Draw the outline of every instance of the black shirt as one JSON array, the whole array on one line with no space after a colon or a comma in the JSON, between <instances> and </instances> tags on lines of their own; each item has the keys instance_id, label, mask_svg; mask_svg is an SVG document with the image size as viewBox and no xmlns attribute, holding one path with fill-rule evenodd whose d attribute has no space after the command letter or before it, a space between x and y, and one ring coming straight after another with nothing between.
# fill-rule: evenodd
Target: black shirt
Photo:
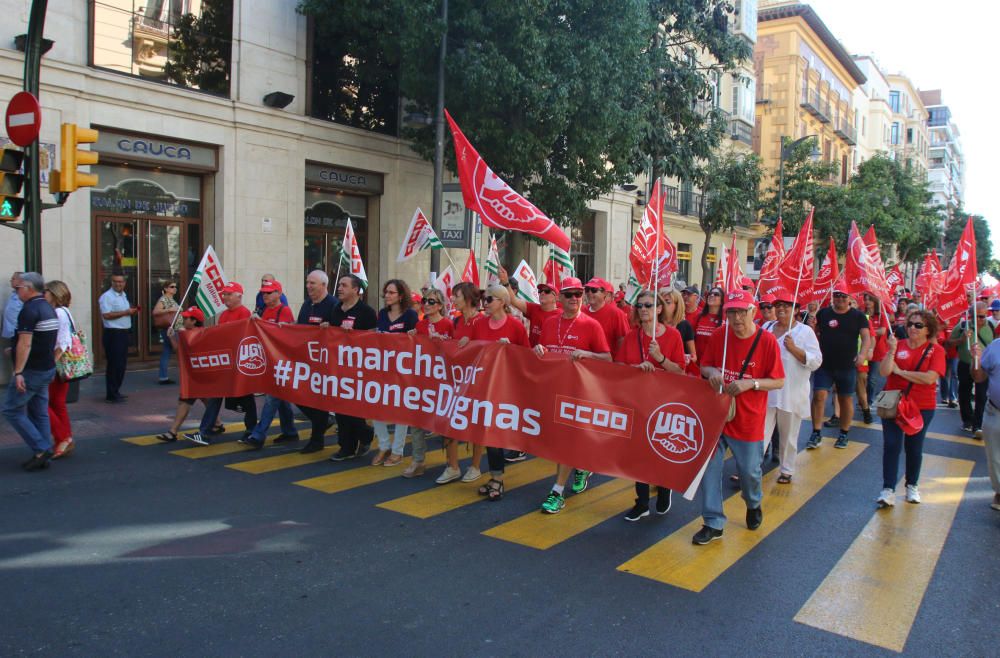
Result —
<instances>
[{"instance_id":1,"label":"black shirt","mask_svg":"<svg viewBox=\"0 0 1000 658\"><path fill-rule=\"evenodd\" d=\"M376 328L377 322L376 313L372 307L359 300L356 304L349 309L345 310L342 305L336 307L332 314L331 324L334 326L349 328L356 330L371 330Z\"/></svg>"},{"instance_id":2,"label":"black shirt","mask_svg":"<svg viewBox=\"0 0 1000 658\"><path fill-rule=\"evenodd\" d=\"M58 335L59 321L55 311L43 296L38 296L26 301L18 316L16 331L20 341L20 334L32 334L32 345L24 369L35 371L45 371L55 368L54 351ZM16 359L16 349L14 353Z\"/></svg>"},{"instance_id":3,"label":"black shirt","mask_svg":"<svg viewBox=\"0 0 1000 658\"><path fill-rule=\"evenodd\" d=\"M690 323L686 320L681 320L676 327L681 336L683 344L684 352L685 354L689 354L688 341L695 341L695 333Z\"/></svg>"},{"instance_id":4,"label":"black shirt","mask_svg":"<svg viewBox=\"0 0 1000 658\"><path fill-rule=\"evenodd\" d=\"M853 362L859 351L859 337L862 329L870 329L867 317L859 309L850 309L842 314L835 312L832 307L824 307L817 312L817 330L819 334L819 342L823 360L823 366L826 370L853 369L855 366Z\"/></svg>"},{"instance_id":5,"label":"black shirt","mask_svg":"<svg viewBox=\"0 0 1000 658\"><path fill-rule=\"evenodd\" d=\"M314 303L307 297L300 309L297 319L298 324L318 325L324 322L334 324L332 318L334 309L336 306L336 300L333 296L329 294L318 303Z\"/></svg>"}]
</instances>

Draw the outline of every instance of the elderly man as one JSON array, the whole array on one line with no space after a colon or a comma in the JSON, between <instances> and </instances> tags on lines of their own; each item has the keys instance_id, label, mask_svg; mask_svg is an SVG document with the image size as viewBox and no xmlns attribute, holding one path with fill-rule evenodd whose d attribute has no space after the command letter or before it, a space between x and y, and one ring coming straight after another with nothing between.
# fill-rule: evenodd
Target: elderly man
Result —
<instances>
[{"instance_id":1,"label":"elderly man","mask_svg":"<svg viewBox=\"0 0 1000 658\"><path fill-rule=\"evenodd\" d=\"M984 413L982 430L986 452L989 477L994 493L991 503L992 510L1000 511L1000 341L996 341L984 349L978 344L971 346L973 358L973 376L976 383L988 386L987 397L987 407Z\"/></svg>"},{"instance_id":2,"label":"elderly man","mask_svg":"<svg viewBox=\"0 0 1000 658\"><path fill-rule=\"evenodd\" d=\"M256 294L254 315L261 318L265 310L267 299L265 293L260 292L271 283L275 281L274 274L266 273L261 276L261 290ZM281 306L288 307L288 299L282 291L279 299Z\"/></svg>"},{"instance_id":3,"label":"elderly man","mask_svg":"<svg viewBox=\"0 0 1000 658\"><path fill-rule=\"evenodd\" d=\"M102 344L106 359L106 403L123 403L127 397L121 394L120 389L126 372L130 336L132 324L131 317L139 311L138 307L132 307L125 292L127 280L123 273L114 273L110 279L111 287L99 297L99 307L103 323Z\"/></svg>"},{"instance_id":4,"label":"elderly man","mask_svg":"<svg viewBox=\"0 0 1000 658\"><path fill-rule=\"evenodd\" d=\"M60 324L54 310L44 297L44 281L39 273L22 273L15 285L15 291L23 305L16 322L16 341L13 351L13 378L9 386L3 409L4 416L33 452L32 458L22 464L25 470L35 471L47 468L52 455L51 431L48 412L48 388L55 374L54 350Z\"/></svg>"},{"instance_id":5,"label":"elderly man","mask_svg":"<svg viewBox=\"0 0 1000 658\"><path fill-rule=\"evenodd\" d=\"M618 348L622 340L629 332L629 324L626 315L613 302L614 288L608 281L594 276L584 287L587 303L582 312L597 321L603 329L608 346L613 354Z\"/></svg>"},{"instance_id":6,"label":"elderly man","mask_svg":"<svg viewBox=\"0 0 1000 658\"><path fill-rule=\"evenodd\" d=\"M333 312L336 307L336 301L328 292L329 278L323 270L314 270L307 275L306 282L306 292L307 296L300 309L297 319L297 324L327 327L332 323ZM299 451L304 454L318 452L324 448L324 435L330 424L329 419L329 413L325 410L299 405L300 409L309 421L311 426L310 438L307 444Z\"/></svg>"},{"instance_id":7,"label":"elderly man","mask_svg":"<svg viewBox=\"0 0 1000 658\"><path fill-rule=\"evenodd\" d=\"M754 299L749 291L737 290L727 294L723 307L728 322L714 331L709 340L701 365L702 374L714 388L735 398L736 414L724 427L717 446L710 458L700 485L703 504L703 527L693 536L692 543L703 545L722 538L726 518L723 506L723 473L726 448L732 452L737 468L742 495L747 507L746 524L748 529L755 530L762 524L762 463L765 446L764 431L769 391L783 388L785 375L779 346L773 334L757 327L754 321Z\"/></svg>"},{"instance_id":8,"label":"elderly man","mask_svg":"<svg viewBox=\"0 0 1000 658\"><path fill-rule=\"evenodd\" d=\"M226 308L219 316L217 321L218 325L245 320L251 317L250 310L244 306L242 301L244 290L241 284L235 282L231 282L222 289L222 298ZM224 426L217 425L218 417L224 398L210 398L205 400L206 409L197 432L183 434L185 438L201 445L209 445L211 434L219 434L225 430ZM257 424L257 413L256 404L253 394L243 397L230 399L231 407L243 411L245 430L242 438L246 439L251 433Z\"/></svg>"},{"instance_id":9,"label":"elderly man","mask_svg":"<svg viewBox=\"0 0 1000 658\"><path fill-rule=\"evenodd\" d=\"M973 319L969 317L958 323L948 339L947 344L957 348L958 360L957 369L959 406L963 431L971 433L978 439L983 438L982 425L987 402L987 386L985 382L975 382L972 374L973 358L970 350L973 344L978 344L984 350L993 340L993 331L987 323L987 305L981 301L976 303L976 332L972 330Z\"/></svg>"}]
</instances>

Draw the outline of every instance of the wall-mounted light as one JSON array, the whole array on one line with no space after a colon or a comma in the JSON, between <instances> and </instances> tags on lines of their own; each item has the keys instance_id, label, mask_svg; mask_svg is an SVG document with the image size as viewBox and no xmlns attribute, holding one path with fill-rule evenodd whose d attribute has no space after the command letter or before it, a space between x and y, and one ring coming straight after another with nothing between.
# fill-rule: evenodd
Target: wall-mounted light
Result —
<instances>
[{"instance_id":1,"label":"wall-mounted light","mask_svg":"<svg viewBox=\"0 0 1000 658\"><path fill-rule=\"evenodd\" d=\"M27 34L18 34L14 38L15 49L21 52L25 52L27 39ZM41 51L42 55L46 54L54 45L54 41L43 37L41 41Z\"/></svg>"},{"instance_id":2,"label":"wall-mounted light","mask_svg":"<svg viewBox=\"0 0 1000 658\"><path fill-rule=\"evenodd\" d=\"M294 95L289 94L279 91L269 93L263 97L263 104L266 106L278 109L282 109L288 106L294 99Z\"/></svg>"}]
</instances>

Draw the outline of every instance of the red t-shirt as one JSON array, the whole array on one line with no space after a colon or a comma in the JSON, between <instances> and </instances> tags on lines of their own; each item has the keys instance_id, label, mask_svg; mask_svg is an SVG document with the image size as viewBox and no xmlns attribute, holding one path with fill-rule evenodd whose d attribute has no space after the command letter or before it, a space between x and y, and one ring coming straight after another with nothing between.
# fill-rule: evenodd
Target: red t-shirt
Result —
<instances>
[{"instance_id":1,"label":"red t-shirt","mask_svg":"<svg viewBox=\"0 0 1000 658\"><path fill-rule=\"evenodd\" d=\"M508 315L499 329L492 328L490 318L486 317L476 322L472 330L472 339L496 342L505 337L512 344L530 348L527 331L520 320L512 316Z\"/></svg>"},{"instance_id":2,"label":"red t-shirt","mask_svg":"<svg viewBox=\"0 0 1000 658\"><path fill-rule=\"evenodd\" d=\"M636 365L645 361L649 361L658 367L664 367L649 358L649 346L652 338L638 326L628 334L615 354L615 361L630 365ZM682 338L677 330L672 326L657 325L665 331L655 339L664 358L673 362L681 368L685 368L685 362Z\"/></svg>"},{"instance_id":3,"label":"red t-shirt","mask_svg":"<svg viewBox=\"0 0 1000 658\"><path fill-rule=\"evenodd\" d=\"M541 336L543 324L550 318L557 317L562 314L562 310L558 305L552 310L547 312L542 310L542 307L538 304L528 302L525 315L528 319L530 323L529 340L532 347L538 344Z\"/></svg>"},{"instance_id":4,"label":"red t-shirt","mask_svg":"<svg viewBox=\"0 0 1000 658\"><path fill-rule=\"evenodd\" d=\"M888 352L887 339L891 329L884 314L869 316L869 326L872 336L875 340L875 344L872 357L869 361L876 362L880 362ZM885 328L886 333L880 336L876 335L877 330Z\"/></svg>"},{"instance_id":5,"label":"red t-shirt","mask_svg":"<svg viewBox=\"0 0 1000 658\"><path fill-rule=\"evenodd\" d=\"M716 315L708 314L696 316L694 322L690 322L695 332L695 345L699 361L703 361L703 356L708 346L709 340L722 323L718 320Z\"/></svg>"},{"instance_id":6,"label":"red t-shirt","mask_svg":"<svg viewBox=\"0 0 1000 658\"><path fill-rule=\"evenodd\" d=\"M612 303L606 303L598 311L594 312L587 307L583 308L584 313L598 322L602 328L604 332L607 344L613 349L617 347L619 340L629 333L630 330L628 321L624 313L616 306Z\"/></svg>"},{"instance_id":7,"label":"red t-shirt","mask_svg":"<svg viewBox=\"0 0 1000 658\"><path fill-rule=\"evenodd\" d=\"M251 313L249 309L243 306L239 306L234 309L228 309L228 308L221 313L217 322L219 325L246 319L251 317Z\"/></svg>"},{"instance_id":8,"label":"red t-shirt","mask_svg":"<svg viewBox=\"0 0 1000 658\"><path fill-rule=\"evenodd\" d=\"M280 304L274 307L265 307L261 316L262 320L274 323L295 323L295 318L292 312L288 306Z\"/></svg>"},{"instance_id":9,"label":"red t-shirt","mask_svg":"<svg viewBox=\"0 0 1000 658\"><path fill-rule=\"evenodd\" d=\"M727 327L716 330L711 337L701 362L702 366L722 368L725 383L729 383L737 379L754 340L753 334L746 338L738 338L732 330ZM737 440L754 442L763 440L764 426L768 397L768 392L763 390L756 391L750 390L736 396L736 416L722 428L726 436ZM780 379L785 377L778 343L772 332L756 329L762 333L743 379ZM722 362L724 347L726 354L726 363L723 369ZM727 331L729 333L728 346L724 345Z\"/></svg>"},{"instance_id":10,"label":"red t-shirt","mask_svg":"<svg viewBox=\"0 0 1000 658\"><path fill-rule=\"evenodd\" d=\"M432 335L431 330L433 328L434 335L441 337L445 337L449 338L453 336L455 328L454 322L449 317L443 317L433 324L425 318L419 320L415 328L417 335L421 335L428 336Z\"/></svg>"},{"instance_id":11,"label":"red t-shirt","mask_svg":"<svg viewBox=\"0 0 1000 658\"><path fill-rule=\"evenodd\" d=\"M917 371L917 364L929 344L933 347L920 365L919 372L925 372L933 371L938 373L940 377L944 377L946 368L944 349L936 343L927 343L916 349L910 347L907 341L899 341L895 357L895 361L899 368L906 371ZM909 395L921 410L934 410L936 406L936 395L937 383L933 384L913 384ZM911 383L894 373L888 377L884 390L905 390Z\"/></svg>"},{"instance_id":12,"label":"red t-shirt","mask_svg":"<svg viewBox=\"0 0 1000 658\"><path fill-rule=\"evenodd\" d=\"M547 350L558 353L569 354L578 349L589 351L599 354L610 353L610 349L603 329L597 320L586 314L581 312L572 321L561 316L548 319L543 326L542 334L539 341Z\"/></svg>"},{"instance_id":13,"label":"red t-shirt","mask_svg":"<svg viewBox=\"0 0 1000 658\"><path fill-rule=\"evenodd\" d=\"M485 317L480 313L478 313L472 317L470 321L466 322L465 317L460 315L455 318L454 322L452 335L454 339L459 340L464 337L468 337L469 339L473 339L473 330L476 324Z\"/></svg>"}]
</instances>

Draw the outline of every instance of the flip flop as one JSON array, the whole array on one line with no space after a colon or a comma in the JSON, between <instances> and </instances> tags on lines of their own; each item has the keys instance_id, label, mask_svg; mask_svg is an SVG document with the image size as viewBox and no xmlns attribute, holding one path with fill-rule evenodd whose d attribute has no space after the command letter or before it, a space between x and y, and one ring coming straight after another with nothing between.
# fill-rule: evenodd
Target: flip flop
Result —
<instances>
[{"instance_id":1,"label":"flip flop","mask_svg":"<svg viewBox=\"0 0 1000 658\"><path fill-rule=\"evenodd\" d=\"M792 475L782 473L777 478L776 482L780 484L787 484L791 483L792 479Z\"/></svg>"}]
</instances>

